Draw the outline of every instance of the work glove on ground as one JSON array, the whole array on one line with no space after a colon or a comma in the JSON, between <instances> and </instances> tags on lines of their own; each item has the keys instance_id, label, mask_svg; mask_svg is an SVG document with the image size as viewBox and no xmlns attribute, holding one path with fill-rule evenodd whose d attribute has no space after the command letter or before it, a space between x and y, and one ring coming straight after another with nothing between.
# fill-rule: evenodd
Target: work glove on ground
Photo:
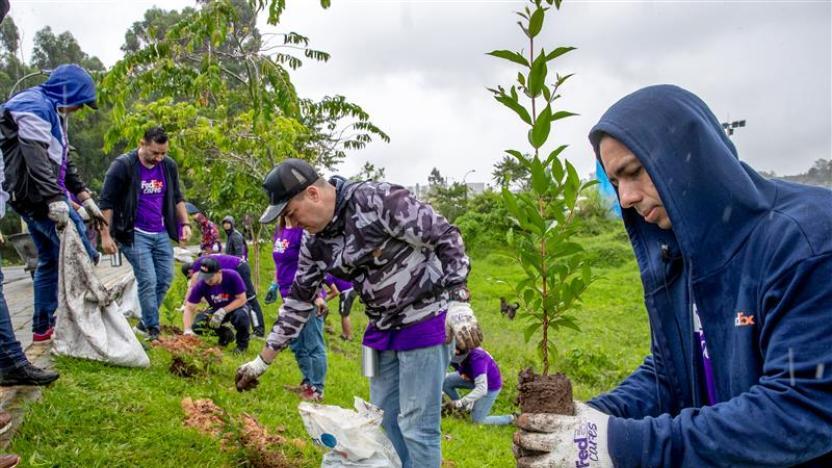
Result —
<instances>
[{"instance_id":1,"label":"work glove on ground","mask_svg":"<svg viewBox=\"0 0 832 468\"><path fill-rule=\"evenodd\" d=\"M48 204L48 218L53 221L58 229L63 229L69 221L69 205L64 201L55 201Z\"/></svg>"},{"instance_id":2,"label":"work glove on ground","mask_svg":"<svg viewBox=\"0 0 832 468\"><path fill-rule=\"evenodd\" d=\"M92 221L93 225L96 230L100 230L109 225L100 209L92 198L88 198L81 203L83 207Z\"/></svg>"},{"instance_id":3,"label":"work glove on ground","mask_svg":"<svg viewBox=\"0 0 832 468\"><path fill-rule=\"evenodd\" d=\"M215 329L219 328L226 316L228 312L223 308L218 308L213 314L209 322L208 327Z\"/></svg>"},{"instance_id":4,"label":"work glove on ground","mask_svg":"<svg viewBox=\"0 0 832 468\"><path fill-rule=\"evenodd\" d=\"M274 303L277 299L278 291L279 291L277 282L272 282L266 294L265 299L265 304L270 304Z\"/></svg>"},{"instance_id":5,"label":"work glove on ground","mask_svg":"<svg viewBox=\"0 0 832 468\"><path fill-rule=\"evenodd\" d=\"M516 424L519 429L514 435L514 444L513 448L518 468L552 468L556 467L613 468L607 445L607 429L609 416L580 402L575 402L576 416L549 414L524 413L517 418ZM528 451L537 452L530 455Z\"/></svg>"},{"instance_id":6,"label":"work glove on ground","mask_svg":"<svg viewBox=\"0 0 832 468\"><path fill-rule=\"evenodd\" d=\"M478 347L483 339L483 335L469 303L465 302L451 301L448 305L446 317L446 336L449 343L452 338L456 340L456 347L465 350L469 350Z\"/></svg>"},{"instance_id":7,"label":"work glove on ground","mask_svg":"<svg viewBox=\"0 0 832 468\"><path fill-rule=\"evenodd\" d=\"M238 392L246 391L256 388L259 383L258 379L268 368L269 364L258 355L255 359L242 365L237 368L235 382Z\"/></svg>"}]
</instances>

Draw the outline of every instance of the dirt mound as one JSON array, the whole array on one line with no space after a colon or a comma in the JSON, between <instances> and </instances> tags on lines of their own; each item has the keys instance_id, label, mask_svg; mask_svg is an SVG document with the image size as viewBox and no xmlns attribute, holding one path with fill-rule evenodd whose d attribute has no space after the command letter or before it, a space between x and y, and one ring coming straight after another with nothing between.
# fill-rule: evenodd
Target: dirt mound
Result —
<instances>
[{"instance_id":1,"label":"dirt mound","mask_svg":"<svg viewBox=\"0 0 832 468\"><path fill-rule=\"evenodd\" d=\"M289 441L283 436L276 434L270 434L268 430L261 425L255 417L244 413L236 420L230 420L224 410L216 405L212 400L206 399L193 400L188 396L180 402L185 415L184 426L193 428L206 435L219 439L221 448L228 449L235 446L239 446L245 451L248 465L257 468L286 468L298 466L297 461L289 459L283 452L282 448L288 444L299 450L305 447L305 442L299 439L293 439ZM276 429L280 432L281 428Z\"/></svg>"},{"instance_id":2,"label":"dirt mound","mask_svg":"<svg viewBox=\"0 0 832 468\"><path fill-rule=\"evenodd\" d=\"M181 406L185 414L184 426L193 428L204 434L216 437L222 436L225 432L227 416L224 411L209 399L201 399L194 401L190 397L186 397L181 402Z\"/></svg>"},{"instance_id":3,"label":"dirt mound","mask_svg":"<svg viewBox=\"0 0 832 468\"><path fill-rule=\"evenodd\" d=\"M175 375L182 377L190 377L195 375L208 373L210 369L221 362L223 354L219 348L207 346L198 336L174 335L176 336L162 336L152 344L168 351L172 354L172 360L169 371Z\"/></svg>"}]
</instances>

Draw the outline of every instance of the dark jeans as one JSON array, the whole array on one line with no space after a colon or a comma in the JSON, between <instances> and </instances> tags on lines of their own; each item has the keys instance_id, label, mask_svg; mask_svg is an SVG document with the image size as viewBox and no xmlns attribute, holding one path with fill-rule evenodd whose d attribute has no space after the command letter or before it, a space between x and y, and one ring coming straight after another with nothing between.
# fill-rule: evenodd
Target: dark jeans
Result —
<instances>
[{"instance_id":1,"label":"dark jeans","mask_svg":"<svg viewBox=\"0 0 832 468\"><path fill-rule=\"evenodd\" d=\"M249 315L249 307L246 305L233 311L227 313L221 324L220 329L224 323L230 322L236 331L236 346L241 349L247 349L249 343L250 333L249 328L250 324ZM192 328L196 334L201 335L213 332L217 332L208 327L208 322L213 314L214 310L207 310L196 315Z\"/></svg>"},{"instance_id":2,"label":"dark jeans","mask_svg":"<svg viewBox=\"0 0 832 468\"><path fill-rule=\"evenodd\" d=\"M54 323L54 314L58 305L58 264L60 252L60 241L54 222L47 217L36 217L29 213L19 213L27 224L30 234L38 252L38 265L35 271L33 284L34 294L34 308L32 329L34 333L45 333ZM69 214L71 221L76 227L82 239L86 239L86 228L79 215L74 210L70 209ZM87 248L87 253L94 261L98 253ZM85 247L89 244L87 240Z\"/></svg>"},{"instance_id":3,"label":"dark jeans","mask_svg":"<svg viewBox=\"0 0 832 468\"><path fill-rule=\"evenodd\" d=\"M256 295L256 291L251 279L251 272L249 264L247 262L243 262L235 269L240 275L246 287L246 292L248 300L247 304L249 305L251 311L250 318L252 328L255 329L264 327L264 319L262 310Z\"/></svg>"},{"instance_id":4,"label":"dark jeans","mask_svg":"<svg viewBox=\"0 0 832 468\"><path fill-rule=\"evenodd\" d=\"M5 372L23 366L28 362L19 343L14 334L13 327L8 308L4 295L2 283L4 279L2 271L0 269L0 372Z\"/></svg>"}]
</instances>

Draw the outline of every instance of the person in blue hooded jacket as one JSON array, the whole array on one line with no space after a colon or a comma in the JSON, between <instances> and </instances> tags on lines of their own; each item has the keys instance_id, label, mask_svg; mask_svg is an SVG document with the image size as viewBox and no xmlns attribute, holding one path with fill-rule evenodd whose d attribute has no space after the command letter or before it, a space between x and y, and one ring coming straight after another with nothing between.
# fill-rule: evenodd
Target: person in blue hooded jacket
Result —
<instances>
[{"instance_id":1,"label":"person in blue hooded jacket","mask_svg":"<svg viewBox=\"0 0 832 468\"><path fill-rule=\"evenodd\" d=\"M671 85L647 87L621 99L606 112L588 136L616 191L640 271L651 330L651 353L639 368L616 388L583 404L578 402L575 416L521 414L514 444L519 466L832 466L832 190L764 178L738 159L737 151L706 104L691 93Z\"/></svg>"},{"instance_id":2,"label":"person in blue hooded jacket","mask_svg":"<svg viewBox=\"0 0 832 468\"><path fill-rule=\"evenodd\" d=\"M58 302L58 260L60 243L56 228L61 230L70 221L76 226L82 239L86 239L86 229L80 215L67 204L67 194L72 192L99 228L107 222L69 159L69 145L65 117L86 105L96 110L96 94L94 81L84 69L74 64L65 64L54 69L43 84L25 90L10 98L0 109L0 146L4 159L6 179L2 187L10 194L9 204L26 222L33 241L38 251L39 261L34 277L34 290L33 341L44 341L50 339ZM87 252L93 260L98 260L98 253L89 246Z\"/></svg>"}]
</instances>

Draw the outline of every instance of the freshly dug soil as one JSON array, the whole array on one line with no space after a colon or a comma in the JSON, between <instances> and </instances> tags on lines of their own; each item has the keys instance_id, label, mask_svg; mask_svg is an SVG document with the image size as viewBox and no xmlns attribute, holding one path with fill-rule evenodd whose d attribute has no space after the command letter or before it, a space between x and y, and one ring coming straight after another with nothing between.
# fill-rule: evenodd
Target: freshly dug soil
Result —
<instances>
[{"instance_id":1,"label":"freshly dug soil","mask_svg":"<svg viewBox=\"0 0 832 468\"><path fill-rule=\"evenodd\" d=\"M226 425L225 421L226 417L225 412L210 399L205 399L193 400L188 396L181 401L181 406L185 415L184 426L193 428L207 435L215 437L219 437L224 434Z\"/></svg>"},{"instance_id":2,"label":"freshly dug soil","mask_svg":"<svg viewBox=\"0 0 832 468\"><path fill-rule=\"evenodd\" d=\"M180 356L174 356L170 365L169 370L174 375L181 377L190 377L198 373L198 369L194 365L187 362Z\"/></svg>"},{"instance_id":3,"label":"freshly dug soil","mask_svg":"<svg viewBox=\"0 0 832 468\"><path fill-rule=\"evenodd\" d=\"M241 414L242 424L240 431L240 439L241 443L246 450L249 463L254 467L259 468L282 468L292 466L278 447L286 443L286 439L280 435L274 434L269 434L267 430L252 416L247 414Z\"/></svg>"},{"instance_id":4,"label":"freshly dug soil","mask_svg":"<svg viewBox=\"0 0 832 468\"><path fill-rule=\"evenodd\" d=\"M550 375L536 375L530 367L519 373L518 395L517 401L522 413L545 413L567 415L574 415L574 408L571 381L562 373Z\"/></svg>"},{"instance_id":5,"label":"freshly dug soil","mask_svg":"<svg viewBox=\"0 0 832 468\"><path fill-rule=\"evenodd\" d=\"M162 334L171 335L182 335L183 332L179 327L165 324L160 326L160 331Z\"/></svg>"}]
</instances>

